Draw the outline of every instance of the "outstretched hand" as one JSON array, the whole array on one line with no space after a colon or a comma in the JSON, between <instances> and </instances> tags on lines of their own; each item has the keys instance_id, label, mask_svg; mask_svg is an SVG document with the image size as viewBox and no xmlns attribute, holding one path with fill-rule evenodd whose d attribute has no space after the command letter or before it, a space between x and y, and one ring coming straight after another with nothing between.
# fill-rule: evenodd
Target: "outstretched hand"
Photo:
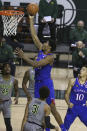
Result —
<instances>
[{"instance_id":1,"label":"outstretched hand","mask_svg":"<svg viewBox=\"0 0 87 131\"><path fill-rule=\"evenodd\" d=\"M23 58L24 57L24 53L22 49L18 48L16 48L15 52L19 57Z\"/></svg>"}]
</instances>

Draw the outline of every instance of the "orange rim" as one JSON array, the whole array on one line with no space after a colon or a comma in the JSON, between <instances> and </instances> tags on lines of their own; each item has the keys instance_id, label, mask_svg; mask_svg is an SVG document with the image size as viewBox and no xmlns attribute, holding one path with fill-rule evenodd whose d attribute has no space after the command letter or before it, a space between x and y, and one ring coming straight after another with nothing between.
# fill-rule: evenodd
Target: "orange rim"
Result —
<instances>
[{"instance_id":1,"label":"orange rim","mask_svg":"<svg viewBox=\"0 0 87 131\"><path fill-rule=\"evenodd\" d=\"M11 10L2 10L4 11L0 11L0 15L10 16L15 15L23 15L25 13L23 11L19 11Z\"/></svg>"}]
</instances>

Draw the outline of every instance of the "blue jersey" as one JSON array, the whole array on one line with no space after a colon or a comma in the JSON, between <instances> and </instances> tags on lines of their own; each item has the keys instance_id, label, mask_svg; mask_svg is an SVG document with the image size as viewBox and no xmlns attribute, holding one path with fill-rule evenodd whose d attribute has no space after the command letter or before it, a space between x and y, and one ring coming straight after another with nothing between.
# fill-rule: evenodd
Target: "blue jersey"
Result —
<instances>
[{"instance_id":1,"label":"blue jersey","mask_svg":"<svg viewBox=\"0 0 87 131\"><path fill-rule=\"evenodd\" d=\"M70 98L70 102L76 105L82 105L86 103L87 97L87 80L84 84L80 84L78 79L77 77L74 85L71 90Z\"/></svg>"},{"instance_id":2,"label":"blue jersey","mask_svg":"<svg viewBox=\"0 0 87 131\"><path fill-rule=\"evenodd\" d=\"M46 65L41 67L35 68L35 80L40 80L47 79L51 78L51 72L52 66L49 64ZM46 56L48 56L44 54L42 50L38 53L37 61L39 61L45 58ZM53 54L48 54L48 55L52 55Z\"/></svg>"},{"instance_id":3,"label":"blue jersey","mask_svg":"<svg viewBox=\"0 0 87 131\"><path fill-rule=\"evenodd\" d=\"M70 102L72 102L74 104L72 108L68 108L64 121L64 125L67 130L68 131L71 125L74 121L76 118L77 116L81 121L82 122L87 126L87 114L86 116L87 112L87 108L86 104L87 96L87 80L84 84L80 84L79 81L79 80L77 77L74 85L71 90L70 98Z\"/></svg>"},{"instance_id":4,"label":"blue jersey","mask_svg":"<svg viewBox=\"0 0 87 131\"><path fill-rule=\"evenodd\" d=\"M39 98L40 97L39 94L39 89L43 86L47 86L48 87L50 91L50 95L49 96L46 100L49 105L52 103L50 102L54 102L55 97L54 93L55 95L54 89L53 80L51 78L51 72L52 66L49 64L46 65L41 67L36 68L35 71L35 98ZM38 54L37 61L39 61L45 58L47 55L46 56L43 52L44 51L40 51ZM52 55L53 54L48 54L48 55Z\"/></svg>"}]
</instances>

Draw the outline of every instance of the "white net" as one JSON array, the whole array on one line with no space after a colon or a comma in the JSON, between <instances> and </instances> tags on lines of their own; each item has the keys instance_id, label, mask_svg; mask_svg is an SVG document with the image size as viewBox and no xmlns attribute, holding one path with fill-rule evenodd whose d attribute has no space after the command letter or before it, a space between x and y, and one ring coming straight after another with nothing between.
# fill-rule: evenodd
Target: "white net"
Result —
<instances>
[{"instance_id":1,"label":"white net","mask_svg":"<svg viewBox=\"0 0 87 131\"><path fill-rule=\"evenodd\" d=\"M2 15L2 17L4 29L3 35L6 36L4 35L9 36L14 35L15 36L17 32L17 28L18 24L24 15L25 14L16 14L18 15L14 14L16 15Z\"/></svg>"}]
</instances>

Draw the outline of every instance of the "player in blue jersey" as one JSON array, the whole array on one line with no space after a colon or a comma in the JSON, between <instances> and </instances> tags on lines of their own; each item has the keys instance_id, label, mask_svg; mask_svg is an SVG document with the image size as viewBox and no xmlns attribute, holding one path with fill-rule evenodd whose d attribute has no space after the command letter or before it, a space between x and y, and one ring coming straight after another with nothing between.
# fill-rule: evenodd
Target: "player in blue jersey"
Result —
<instances>
[{"instance_id":1,"label":"player in blue jersey","mask_svg":"<svg viewBox=\"0 0 87 131\"><path fill-rule=\"evenodd\" d=\"M86 67L82 67L82 69L81 69L79 77L75 79L71 79L69 82L68 88L66 92L65 97L66 102L68 105L68 109L65 117L64 124L67 130L68 131L71 125L74 121L77 118L75 117L79 117L80 120L87 126L87 103L86 104L87 98L87 69Z\"/></svg>"},{"instance_id":2,"label":"player in blue jersey","mask_svg":"<svg viewBox=\"0 0 87 131\"><path fill-rule=\"evenodd\" d=\"M37 98L41 97L39 95L39 89L43 86L47 86L50 90L50 94L46 101L50 105L52 114L53 114L58 124L59 124L62 131L66 131L61 118L60 114L57 112L55 104L54 88L53 81L51 78L51 70L53 65L54 59L53 54L51 53L54 49L55 51L55 42L52 40L50 40L42 44L38 38L34 27L34 21L33 23L34 17L35 16L29 16L30 20L30 24L31 34L34 42L36 46L39 50L38 57L37 55L37 60L34 61L28 58L26 58L22 50L18 49L16 49L16 53L28 63L32 65L35 69L35 97ZM49 129L47 129L47 131L51 130Z\"/></svg>"}]
</instances>

